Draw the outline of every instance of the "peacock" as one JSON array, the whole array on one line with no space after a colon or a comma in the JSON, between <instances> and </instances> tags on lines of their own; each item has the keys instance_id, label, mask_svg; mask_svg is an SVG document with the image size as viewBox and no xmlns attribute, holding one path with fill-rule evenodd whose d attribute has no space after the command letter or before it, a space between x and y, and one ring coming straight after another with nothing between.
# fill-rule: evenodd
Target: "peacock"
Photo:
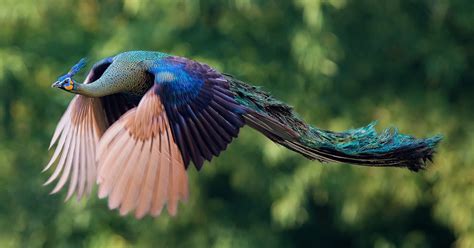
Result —
<instances>
[{"instance_id":1,"label":"peacock","mask_svg":"<svg viewBox=\"0 0 474 248\"><path fill-rule=\"evenodd\" d=\"M151 51L128 51L102 60L93 65L83 83L76 82L72 77L87 64L83 58L66 74L58 78L52 87L75 94L54 132L49 149L56 145L51 158L44 171L54 166L54 171L44 185L57 182L51 193L57 193L69 183L66 200L75 194L78 200L90 193L97 182L99 198L108 198L108 208L117 209L122 216L132 211L137 219L146 215L159 216L166 205L168 213L173 216L177 213L178 203L186 201L189 196L187 170L191 162L199 171L206 161L210 161L226 149L245 124L252 127L273 141L309 159L324 162L336 162L367 166L407 168L412 171L422 170L432 158L441 136L419 139L388 129L378 135L372 123L365 127L339 132L324 130L305 123L290 106L276 99L258 87L247 84L228 74L222 73L205 64L182 57Z\"/></svg>"}]
</instances>

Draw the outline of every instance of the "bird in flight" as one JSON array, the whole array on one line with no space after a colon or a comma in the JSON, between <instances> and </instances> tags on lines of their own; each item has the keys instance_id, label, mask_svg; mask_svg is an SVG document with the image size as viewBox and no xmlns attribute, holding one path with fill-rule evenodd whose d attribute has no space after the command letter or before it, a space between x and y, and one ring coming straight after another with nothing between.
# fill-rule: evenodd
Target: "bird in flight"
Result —
<instances>
[{"instance_id":1,"label":"bird in flight","mask_svg":"<svg viewBox=\"0 0 474 248\"><path fill-rule=\"evenodd\" d=\"M259 88L245 83L228 74L222 73L203 63L159 52L143 51L128 51L99 61L92 67L83 83L76 82L72 77L86 64L83 58L51 86L75 94L75 95L59 122L53 135L50 147L56 145L51 159L44 170L55 168L45 185L57 181L52 193L58 192L69 182L66 200L75 194L80 199L91 192L94 184L98 183L98 197L107 198L110 210L118 208L121 216L133 211L137 219L147 215L158 216L166 205L169 215L176 215L179 201L185 201L188 197L188 180L186 171L191 162L199 171L205 162L219 155L238 135L240 128L247 125L257 130L274 142L302 155L309 159L325 162L338 162L356 165L383 167L402 167L414 171L424 169L428 160L432 159L435 147L440 140L441 136L419 139L388 129L379 134L374 130L374 122L365 127L339 132L324 130L310 125L301 120L291 107L273 97Z\"/></svg>"}]
</instances>

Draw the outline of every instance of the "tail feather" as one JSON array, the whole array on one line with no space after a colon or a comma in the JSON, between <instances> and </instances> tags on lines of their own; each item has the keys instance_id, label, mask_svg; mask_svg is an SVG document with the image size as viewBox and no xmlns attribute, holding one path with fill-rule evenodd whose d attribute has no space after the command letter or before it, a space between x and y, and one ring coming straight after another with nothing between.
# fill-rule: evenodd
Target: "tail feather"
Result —
<instances>
[{"instance_id":1,"label":"tail feather","mask_svg":"<svg viewBox=\"0 0 474 248\"><path fill-rule=\"evenodd\" d=\"M404 167L414 171L426 168L426 162L431 161L437 144L441 140L441 136L436 136L424 139L419 139L406 135L400 134L394 129L386 129L380 135L374 130L375 123L372 123L365 127L338 133L334 132L311 128L312 135L303 138L295 143L302 149L309 151L310 154L314 155L314 159L335 161L349 163L359 165L377 166Z\"/></svg>"},{"instance_id":2,"label":"tail feather","mask_svg":"<svg viewBox=\"0 0 474 248\"><path fill-rule=\"evenodd\" d=\"M247 112L244 116L246 123L266 136L273 141L309 158L323 162L340 162L368 166L393 167L403 167L415 171L426 168L427 161L432 161L436 146L441 139L440 135L429 138L419 139L399 133L396 129L387 129L378 134L374 127L376 123L374 122L365 127L339 132L334 132L313 127L303 122L296 114L291 107L275 99L267 93L256 87L248 85L228 75L227 79L231 82L231 89L235 94L236 100L241 104L247 107Z\"/></svg>"}]
</instances>

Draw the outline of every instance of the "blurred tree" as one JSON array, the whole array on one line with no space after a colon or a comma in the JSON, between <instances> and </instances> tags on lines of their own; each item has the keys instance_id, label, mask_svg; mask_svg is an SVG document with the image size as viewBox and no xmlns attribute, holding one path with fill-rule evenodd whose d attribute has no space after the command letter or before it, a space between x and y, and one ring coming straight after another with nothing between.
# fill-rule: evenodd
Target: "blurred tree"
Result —
<instances>
[{"instance_id":1,"label":"blurred tree","mask_svg":"<svg viewBox=\"0 0 474 248\"><path fill-rule=\"evenodd\" d=\"M469 0L438 1L308 0L279 1L241 0L216 1L166 0L81 1L41 0L1 0L0 5L0 186L0 247L126 247L131 245L141 247L299 247L307 245L369 247L474 247L474 122L473 107L474 2ZM190 169L191 199L174 219L167 216L137 221L130 217L122 218L115 212L108 211L105 202L93 196L89 201L61 203L64 195L47 196L49 188L39 187L47 176L39 174L48 157L45 152L55 124L72 96L49 89L50 84L80 57L87 56L93 61L122 51L139 49L163 51L200 60L249 82L261 85L278 97L293 104L305 119L319 126L339 130L363 125L374 119L380 120L380 126L396 125L405 133L424 136L442 133L445 137L434 165L429 170L416 174L405 170L349 167L344 165L320 165L278 147L247 128L242 131L239 139L200 173Z\"/></svg>"}]
</instances>

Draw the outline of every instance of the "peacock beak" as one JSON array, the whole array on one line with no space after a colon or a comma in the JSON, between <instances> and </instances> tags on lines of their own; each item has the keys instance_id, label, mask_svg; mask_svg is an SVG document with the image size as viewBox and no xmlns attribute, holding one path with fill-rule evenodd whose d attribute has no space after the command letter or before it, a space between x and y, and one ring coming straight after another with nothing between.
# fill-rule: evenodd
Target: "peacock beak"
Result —
<instances>
[{"instance_id":1,"label":"peacock beak","mask_svg":"<svg viewBox=\"0 0 474 248\"><path fill-rule=\"evenodd\" d=\"M61 81L57 81L55 82L50 86L53 88L60 88L61 86L62 81L61 83Z\"/></svg>"}]
</instances>

